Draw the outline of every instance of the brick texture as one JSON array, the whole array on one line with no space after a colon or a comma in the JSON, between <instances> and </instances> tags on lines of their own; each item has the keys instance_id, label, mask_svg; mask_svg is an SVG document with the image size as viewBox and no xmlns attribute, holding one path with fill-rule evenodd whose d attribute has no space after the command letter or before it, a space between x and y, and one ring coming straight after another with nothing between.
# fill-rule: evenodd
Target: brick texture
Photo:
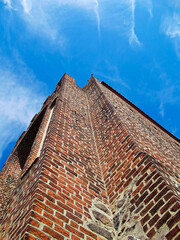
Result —
<instances>
[{"instance_id":1,"label":"brick texture","mask_svg":"<svg viewBox=\"0 0 180 240\"><path fill-rule=\"evenodd\" d=\"M77 86L73 78L65 74L57 85L55 91L46 100L39 114L35 115L26 131L21 136L4 166L0 174L0 193L1 239L84 239L88 240L93 239L178 239L179 231L180 208L179 199L179 141L111 88L106 83L101 83L92 75L88 84L82 89Z\"/></svg>"}]
</instances>

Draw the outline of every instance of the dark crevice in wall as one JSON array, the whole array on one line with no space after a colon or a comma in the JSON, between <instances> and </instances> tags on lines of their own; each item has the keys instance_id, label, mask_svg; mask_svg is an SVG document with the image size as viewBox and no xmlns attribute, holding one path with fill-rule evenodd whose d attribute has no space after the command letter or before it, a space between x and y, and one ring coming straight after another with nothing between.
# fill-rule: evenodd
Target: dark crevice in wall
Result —
<instances>
[{"instance_id":1,"label":"dark crevice in wall","mask_svg":"<svg viewBox=\"0 0 180 240\"><path fill-rule=\"evenodd\" d=\"M55 106L57 98L55 98L50 107L51 109Z\"/></svg>"},{"instance_id":2,"label":"dark crevice in wall","mask_svg":"<svg viewBox=\"0 0 180 240\"><path fill-rule=\"evenodd\" d=\"M26 176L37 162L39 159L39 158L38 156L27 170L21 177L21 180Z\"/></svg>"},{"instance_id":3,"label":"dark crevice in wall","mask_svg":"<svg viewBox=\"0 0 180 240\"><path fill-rule=\"evenodd\" d=\"M16 150L17 152L17 154L21 168L23 169L24 166L31 150L32 146L38 131L41 123L45 114L47 107L43 109L43 110L36 119L31 126L27 132L24 137L21 141Z\"/></svg>"}]
</instances>

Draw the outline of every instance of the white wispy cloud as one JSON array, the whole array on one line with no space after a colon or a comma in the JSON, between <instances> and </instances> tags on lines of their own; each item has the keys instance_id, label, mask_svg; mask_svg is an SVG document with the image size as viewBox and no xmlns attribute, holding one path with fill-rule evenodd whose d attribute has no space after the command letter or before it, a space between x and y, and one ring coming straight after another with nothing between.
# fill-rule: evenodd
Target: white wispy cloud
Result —
<instances>
[{"instance_id":1,"label":"white wispy cloud","mask_svg":"<svg viewBox=\"0 0 180 240\"><path fill-rule=\"evenodd\" d=\"M43 0L39 1L35 0L3 0L9 7L13 7L25 21L29 26L31 30L36 33L40 36L44 36L52 41L61 47L66 47L66 44L68 41L61 28L64 21L68 21L71 17L68 12L63 9L64 6L68 6L80 9L87 12L93 12L96 19L98 32L100 38L101 34L101 30L102 26L108 26L112 29L119 31L119 35L125 35L128 37L129 43L132 47L142 45L137 35L136 30L136 19L135 15L136 5L140 5L146 9L152 17L152 0L115 0L113 1L105 0ZM103 12L103 16L99 14Z\"/></svg>"},{"instance_id":2,"label":"white wispy cloud","mask_svg":"<svg viewBox=\"0 0 180 240\"><path fill-rule=\"evenodd\" d=\"M131 21L131 26L129 38L130 45L134 45L135 44L139 45L141 44L135 32L135 2L136 4L135 0L130 0L131 2L130 1L131 7L130 6L131 12L131 16L132 14L131 18L132 22Z\"/></svg>"},{"instance_id":3,"label":"white wispy cloud","mask_svg":"<svg viewBox=\"0 0 180 240\"><path fill-rule=\"evenodd\" d=\"M2 0L4 4L8 6L10 9L12 7L11 2L11 0Z\"/></svg>"},{"instance_id":4,"label":"white wispy cloud","mask_svg":"<svg viewBox=\"0 0 180 240\"><path fill-rule=\"evenodd\" d=\"M87 10L92 10L95 14L97 22L97 27L99 35L100 38L101 31L100 22L101 22L100 18L99 9L99 1L97 0L57 0L60 2L58 3L64 4L76 6L83 8Z\"/></svg>"},{"instance_id":5,"label":"white wispy cloud","mask_svg":"<svg viewBox=\"0 0 180 240\"><path fill-rule=\"evenodd\" d=\"M7 0L3 0L6 5L15 10L28 25L30 31L37 34L41 37L45 37L53 42L60 47L65 47L67 38L61 30L61 26L65 21L71 17L70 12L65 11L62 9L64 5L68 6L81 9L88 12L93 12L96 19L99 36L101 31L100 26L99 3L98 0L52 0L54 1L48 0L43 0L39 1L35 0L13 0L15 1Z\"/></svg>"},{"instance_id":6,"label":"white wispy cloud","mask_svg":"<svg viewBox=\"0 0 180 240\"><path fill-rule=\"evenodd\" d=\"M109 27L110 29L114 29L119 32L120 35L123 35L127 37L131 46L139 45L141 44L136 33L135 28L136 24L135 23L136 19L135 18L135 14L136 0L115 0L115 2L107 3L107 7L104 7L106 12L105 11L104 18L105 26Z\"/></svg>"},{"instance_id":7,"label":"white wispy cloud","mask_svg":"<svg viewBox=\"0 0 180 240\"><path fill-rule=\"evenodd\" d=\"M180 59L180 1L174 0L172 0L169 5L169 9L172 11L169 11L164 17L161 26L162 31L171 39L175 49L177 55Z\"/></svg>"},{"instance_id":8,"label":"white wispy cloud","mask_svg":"<svg viewBox=\"0 0 180 240\"><path fill-rule=\"evenodd\" d=\"M149 13L152 18L152 0L115 0L111 1L107 0L102 1L102 5L100 1L101 22L101 27L104 28L102 27L112 30L110 31L115 31L119 34L118 35L126 37L128 39L129 43L132 47L140 46L142 44L139 38L138 37L136 30L136 6L140 6L144 8L145 8L145 10L149 12Z\"/></svg>"},{"instance_id":9,"label":"white wispy cloud","mask_svg":"<svg viewBox=\"0 0 180 240\"><path fill-rule=\"evenodd\" d=\"M32 4L31 0L20 0L21 3L23 7L25 13L30 14L30 13L32 9Z\"/></svg>"},{"instance_id":10,"label":"white wispy cloud","mask_svg":"<svg viewBox=\"0 0 180 240\"><path fill-rule=\"evenodd\" d=\"M141 42L139 40L135 30L136 25L135 22L135 9L137 4L138 4L143 7L148 11L151 18L152 18L152 0L128 0L130 5L131 15L131 19L130 30L129 39L130 45L134 46L135 45L141 45Z\"/></svg>"},{"instance_id":11,"label":"white wispy cloud","mask_svg":"<svg viewBox=\"0 0 180 240\"><path fill-rule=\"evenodd\" d=\"M168 86L170 87L166 87L157 92L157 96L158 96L160 102L159 107L159 112L162 118L164 118L165 114L166 103L167 104L175 102L174 93L175 89L174 86Z\"/></svg>"},{"instance_id":12,"label":"white wispy cloud","mask_svg":"<svg viewBox=\"0 0 180 240\"><path fill-rule=\"evenodd\" d=\"M138 86L137 90L139 95L143 95L144 99L144 101L151 102L155 104L162 119L166 119L170 116L167 115L168 112L170 107L175 107L175 105L177 110L179 108L180 96L180 90L179 79L171 79L171 78L166 71L161 65L161 63L158 63L155 58L149 67L151 70L153 78L156 79L155 82L153 80L149 82L150 81L146 81L142 80ZM168 124L171 125L171 129L175 128L172 124Z\"/></svg>"},{"instance_id":13,"label":"white wispy cloud","mask_svg":"<svg viewBox=\"0 0 180 240\"><path fill-rule=\"evenodd\" d=\"M18 137L27 127L35 113L39 111L43 101L45 99L39 88L43 86L43 84L37 81L36 77L33 74L26 66L22 64L18 72L17 69L17 64L16 67L5 59L0 57L1 62L4 62L3 67L1 63L0 69L0 120L0 158L3 152L10 142L17 140Z\"/></svg>"},{"instance_id":14,"label":"white wispy cloud","mask_svg":"<svg viewBox=\"0 0 180 240\"><path fill-rule=\"evenodd\" d=\"M166 17L165 21L164 19L164 24L163 29L166 35L172 40L177 56L180 58L180 10L179 13L174 13L172 17L170 18L171 17Z\"/></svg>"},{"instance_id":15,"label":"white wispy cloud","mask_svg":"<svg viewBox=\"0 0 180 240\"><path fill-rule=\"evenodd\" d=\"M178 103L180 100L179 96L180 88L177 82L174 82L170 81L165 73L162 73L160 77L164 82L163 86L160 90L156 91L156 95L159 102L160 102L159 107L159 112L162 118L164 118L165 114L165 112L166 106L170 104L171 105Z\"/></svg>"},{"instance_id":16,"label":"white wispy cloud","mask_svg":"<svg viewBox=\"0 0 180 240\"><path fill-rule=\"evenodd\" d=\"M99 36L99 39L101 37L101 33L100 20L99 7L99 5L98 0L95 0L95 4L96 2L95 6L94 11L96 15L97 20L97 24Z\"/></svg>"},{"instance_id":17,"label":"white wispy cloud","mask_svg":"<svg viewBox=\"0 0 180 240\"><path fill-rule=\"evenodd\" d=\"M138 4L148 10L149 13L152 18L152 0L121 0L120 2L127 5L127 10L130 10L123 13L126 13L123 15L127 18L129 18L130 19L125 21L129 21L129 29L128 33L129 41L130 45L133 46L139 45L140 46L142 44L139 39L136 33L136 24L135 13L136 5Z\"/></svg>"},{"instance_id":18,"label":"white wispy cloud","mask_svg":"<svg viewBox=\"0 0 180 240\"><path fill-rule=\"evenodd\" d=\"M148 11L150 17L152 18L153 16L153 4L152 0L136 0L137 4L138 4L143 7Z\"/></svg>"},{"instance_id":19,"label":"white wispy cloud","mask_svg":"<svg viewBox=\"0 0 180 240\"><path fill-rule=\"evenodd\" d=\"M171 79L170 79L166 72L163 71L159 65L158 65L154 67L157 68L158 68L160 72L158 81L160 85L158 87L158 83L156 86L156 89L152 89L146 93L148 97L148 99L151 99L151 101L157 102L159 109L159 113L163 119L166 115L167 117L166 111L169 105L170 106L178 106L178 104L180 101L180 88L178 80L171 81L173 80ZM147 85L146 88L147 90Z\"/></svg>"}]
</instances>

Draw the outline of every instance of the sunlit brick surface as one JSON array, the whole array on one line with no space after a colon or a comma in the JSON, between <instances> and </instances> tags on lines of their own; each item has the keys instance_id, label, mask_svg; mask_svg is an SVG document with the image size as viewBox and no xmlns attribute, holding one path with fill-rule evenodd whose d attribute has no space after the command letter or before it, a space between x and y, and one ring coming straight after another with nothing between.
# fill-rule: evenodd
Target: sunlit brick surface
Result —
<instances>
[{"instance_id":1,"label":"sunlit brick surface","mask_svg":"<svg viewBox=\"0 0 180 240\"><path fill-rule=\"evenodd\" d=\"M180 239L179 232L179 177L178 172L179 162L179 141L170 136L121 98L92 76L86 86L82 90L77 86L73 78L65 74L50 97L45 102L41 111L32 121L29 128L18 141L12 153L1 172L1 187L0 191L2 220L1 225L1 239L71 239L75 240L84 239L89 240L96 239L100 240L107 239L129 240L134 239ZM18 161L17 148L22 149L27 146L22 145L24 137L33 139L30 153L22 168ZM37 134L31 134L31 125L39 127ZM47 123L49 127L44 140L43 136ZM44 141L40 156L39 149ZM55 104L51 115L52 104Z\"/></svg>"}]
</instances>

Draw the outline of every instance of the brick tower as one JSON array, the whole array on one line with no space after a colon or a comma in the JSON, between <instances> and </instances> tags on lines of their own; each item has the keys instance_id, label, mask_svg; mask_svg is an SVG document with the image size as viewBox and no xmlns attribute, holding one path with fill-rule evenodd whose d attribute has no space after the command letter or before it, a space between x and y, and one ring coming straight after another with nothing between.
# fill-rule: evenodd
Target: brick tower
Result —
<instances>
[{"instance_id":1,"label":"brick tower","mask_svg":"<svg viewBox=\"0 0 180 240\"><path fill-rule=\"evenodd\" d=\"M26 131L21 135L0 174L0 189L1 239L6 240L24 239L28 240L43 239L47 240L54 239L62 240L67 239L77 240L81 239L90 240L120 240L171 239L176 240L180 239L180 214L179 191L180 187L179 168L180 145L179 140L104 82L100 82L92 75L87 85L81 89L75 84L75 80L65 73L52 95L47 98L39 114L35 115Z\"/></svg>"}]
</instances>

